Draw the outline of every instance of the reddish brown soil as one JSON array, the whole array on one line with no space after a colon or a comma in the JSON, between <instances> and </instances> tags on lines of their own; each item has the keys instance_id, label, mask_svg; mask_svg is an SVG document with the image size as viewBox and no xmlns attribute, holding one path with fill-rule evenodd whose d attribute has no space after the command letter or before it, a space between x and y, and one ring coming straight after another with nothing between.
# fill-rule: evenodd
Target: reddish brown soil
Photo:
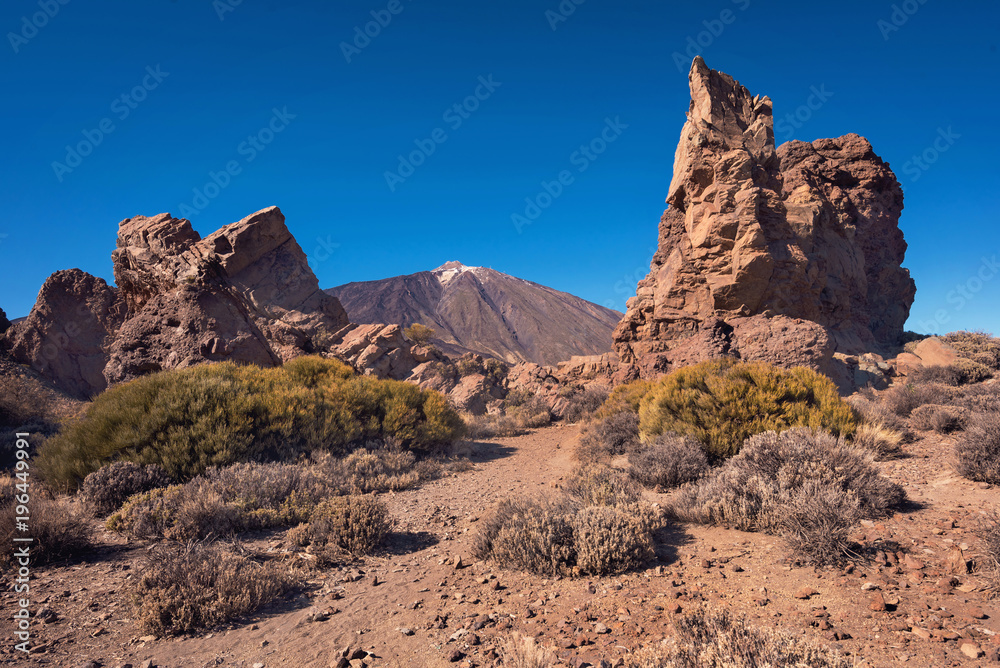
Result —
<instances>
[{"instance_id":1,"label":"reddish brown soil","mask_svg":"<svg viewBox=\"0 0 1000 668\"><path fill-rule=\"evenodd\" d=\"M851 569L819 570L793 563L780 538L715 528L676 526L659 534L658 559L641 572L601 579L553 579L499 570L489 563L471 562L470 545L479 521L499 499L551 489L572 470L579 429L573 426L554 426L527 435L469 446L475 468L386 498L398 523L385 554L342 568L316 572L307 591L231 628L174 640L140 637L120 594L126 577L141 567L147 546L126 543L100 529L101 548L84 563L37 569L32 599L59 615L48 625L35 620L37 652L27 659L16 656L5 637L0 662L6 665L82 666L89 659L111 668L130 663L137 668L145 661L172 668L192 666L335 666L344 648L367 650L366 666L497 665L494 648L515 629L554 646L564 665L613 663L637 649L670 636L674 617L702 601L747 615L757 625L779 628L836 647L860 666L986 666L1000 646L1000 608L983 590L985 581L974 574L952 574L947 562L957 547L974 560L979 544L972 531L980 510L997 504L997 490L956 477L947 462L952 440L933 435L905 447L908 457L881 465L888 476L904 485L913 503L889 520L860 529L869 543L893 549ZM245 543L251 549L280 553L287 548L281 532ZM2 577L5 610L13 610L10 573ZM962 644L977 645L986 655L974 660L961 652ZM887 611L869 609L878 594L892 604ZM307 621L318 610L331 612L326 621Z\"/></svg>"}]
</instances>

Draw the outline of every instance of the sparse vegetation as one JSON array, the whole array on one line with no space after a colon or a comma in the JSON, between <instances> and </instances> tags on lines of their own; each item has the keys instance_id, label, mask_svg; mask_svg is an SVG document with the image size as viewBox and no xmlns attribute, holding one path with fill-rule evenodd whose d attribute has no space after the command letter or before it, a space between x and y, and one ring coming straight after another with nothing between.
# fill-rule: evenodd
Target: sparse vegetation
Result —
<instances>
[{"instance_id":1,"label":"sparse vegetation","mask_svg":"<svg viewBox=\"0 0 1000 668\"><path fill-rule=\"evenodd\" d=\"M905 495L901 487L881 476L868 453L826 433L799 428L780 433L769 432L749 438L741 452L703 480L682 488L672 504L672 511L678 519L706 524L716 524L746 531L758 531L783 536L808 559L821 563L842 559L848 532L858 519L885 517L904 500Z\"/></svg>"},{"instance_id":2,"label":"sparse vegetation","mask_svg":"<svg viewBox=\"0 0 1000 668\"><path fill-rule=\"evenodd\" d=\"M878 422L866 422L859 425L852 437L852 443L857 446L872 453L877 460L886 460L899 456L902 450L901 445L904 438L903 434Z\"/></svg>"},{"instance_id":3,"label":"sparse vegetation","mask_svg":"<svg viewBox=\"0 0 1000 668\"><path fill-rule=\"evenodd\" d=\"M994 508L987 511L976 528L976 532L982 542L984 549L984 564L982 570L989 581L989 592L992 597L1000 596L1000 511Z\"/></svg>"},{"instance_id":4,"label":"sparse vegetation","mask_svg":"<svg viewBox=\"0 0 1000 668\"><path fill-rule=\"evenodd\" d=\"M815 645L800 637L784 635L774 630L751 626L745 619L735 617L728 611L701 606L675 620L676 636L659 647L647 648L625 663L628 668L752 668L790 666L805 668L849 668L852 664L832 650Z\"/></svg>"},{"instance_id":5,"label":"sparse vegetation","mask_svg":"<svg viewBox=\"0 0 1000 668\"><path fill-rule=\"evenodd\" d=\"M170 485L171 481L162 468L154 464L143 466L127 461L119 461L105 466L86 476L80 490L80 497L84 502L97 516L106 517L120 508L132 495Z\"/></svg>"},{"instance_id":6,"label":"sparse vegetation","mask_svg":"<svg viewBox=\"0 0 1000 668\"><path fill-rule=\"evenodd\" d=\"M9 428L16 428L33 421L43 421L49 419L50 407L50 398L38 382L21 376L9 375L4 378L2 391L0 391L0 429Z\"/></svg>"},{"instance_id":7,"label":"sparse vegetation","mask_svg":"<svg viewBox=\"0 0 1000 668\"><path fill-rule=\"evenodd\" d=\"M916 408L911 414L910 423L915 429L923 431L933 431L944 434L953 432L963 428L963 420L961 414L955 409L949 406L927 404Z\"/></svg>"},{"instance_id":8,"label":"sparse vegetation","mask_svg":"<svg viewBox=\"0 0 1000 668\"><path fill-rule=\"evenodd\" d=\"M709 471L709 463L700 443L691 437L672 434L661 434L648 446L640 450L629 453L628 458L630 465L629 472L632 478L645 487L660 491L673 488L689 482L696 481Z\"/></svg>"},{"instance_id":9,"label":"sparse vegetation","mask_svg":"<svg viewBox=\"0 0 1000 668\"><path fill-rule=\"evenodd\" d=\"M354 495L350 496L327 498L316 507L308 524L299 527L289 534L300 546L311 546L317 555L328 561L342 555L360 556L372 553L382 542L390 530L391 522L388 510L383 502L373 495Z\"/></svg>"},{"instance_id":10,"label":"sparse vegetation","mask_svg":"<svg viewBox=\"0 0 1000 668\"><path fill-rule=\"evenodd\" d=\"M1000 485L1000 413L980 413L971 418L967 429L955 446L958 472L963 476L971 480Z\"/></svg>"},{"instance_id":11,"label":"sparse vegetation","mask_svg":"<svg viewBox=\"0 0 1000 668\"><path fill-rule=\"evenodd\" d=\"M580 444L577 450L577 458L583 462L598 462L627 453L639 447L639 422L638 413L628 410L611 413L588 426L582 436Z\"/></svg>"},{"instance_id":12,"label":"sparse vegetation","mask_svg":"<svg viewBox=\"0 0 1000 668\"><path fill-rule=\"evenodd\" d=\"M200 630L213 628L251 613L298 586L298 581L276 562L269 562L263 565L218 546L192 543L182 547L160 547L148 560L126 591L134 616L143 632L160 636L192 633Z\"/></svg>"},{"instance_id":13,"label":"sparse vegetation","mask_svg":"<svg viewBox=\"0 0 1000 668\"><path fill-rule=\"evenodd\" d=\"M967 331L957 331L943 336L943 340L956 349L960 357L976 362L992 370L1000 370L1000 338L997 338L986 332L978 331L971 332Z\"/></svg>"},{"instance_id":14,"label":"sparse vegetation","mask_svg":"<svg viewBox=\"0 0 1000 668\"><path fill-rule=\"evenodd\" d=\"M606 388L598 386L584 389L574 388L562 394L569 401L568 406L562 411L562 417L566 422L573 423L589 418L598 411L608 398L609 394Z\"/></svg>"},{"instance_id":15,"label":"sparse vegetation","mask_svg":"<svg viewBox=\"0 0 1000 668\"><path fill-rule=\"evenodd\" d=\"M409 327L405 328L403 332L405 336L419 346L426 346L436 334L436 331L432 328L419 323L414 323Z\"/></svg>"},{"instance_id":16,"label":"sparse vegetation","mask_svg":"<svg viewBox=\"0 0 1000 668\"><path fill-rule=\"evenodd\" d=\"M30 547L31 566L38 566L63 559L77 558L91 546L91 531L87 519L68 500L48 498L36 485L29 489L30 502L30 537L34 539ZM14 546L13 538L25 535L17 530L16 517L27 513L17 512L17 506L25 499L17 488L15 480L5 478L0 495L0 540L7 546ZM0 565L5 568L12 567L16 562L13 549L9 547L0 553Z\"/></svg>"},{"instance_id":17,"label":"sparse vegetation","mask_svg":"<svg viewBox=\"0 0 1000 668\"><path fill-rule=\"evenodd\" d=\"M584 477L581 486L574 491L577 496L563 495L505 500L483 521L475 538L473 550L478 559L491 558L502 567L528 571L540 574L589 574L598 576L619 573L639 566L652 556L652 534L660 524L660 519L652 510L638 503L629 503L630 493L618 497L623 502L618 505L602 504L622 491L613 487L621 480L615 479L611 486L604 486L610 478L597 474ZM588 505L583 499L596 498L599 505Z\"/></svg>"},{"instance_id":18,"label":"sparse vegetation","mask_svg":"<svg viewBox=\"0 0 1000 668\"><path fill-rule=\"evenodd\" d=\"M641 491L638 486L627 473L601 464L587 464L576 468L565 484L565 492L585 506L610 506L636 503L641 497Z\"/></svg>"},{"instance_id":19,"label":"sparse vegetation","mask_svg":"<svg viewBox=\"0 0 1000 668\"><path fill-rule=\"evenodd\" d=\"M917 384L908 383L895 385L879 394L878 400L887 410L901 418L908 418L916 408L928 404L947 404L952 394L947 387L936 383Z\"/></svg>"},{"instance_id":20,"label":"sparse vegetation","mask_svg":"<svg viewBox=\"0 0 1000 668\"><path fill-rule=\"evenodd\" d=\"M553 651L537 643L533 637L523 636L515 632L501 643L500 650L503 660L503 665L508 668L548 668L556 663L556 656Z\"/></svg>"},{"instance_id":21,"label":"sparse vegetation","mask_svg":"<svg viewBox=\"0 0 1000 668\"><path fill-rule=\"evenodd\" d=\"M392 437L408 449L425 451L457 439L465 426L443 396L408 383L355 376L349 368L336 361L309 357L296 359L275 370L221 363L153 374L110 389L95 399L83 420L43 444L36 465L49 482L63 489L75 489L86 475L115 459L161 466L174 481L187 481L212 466L222 466L243 461L282 461L310 452L345 454L374 439Z\"/></svg>"},{"instance_id":22,"label":"sparse vegetation","mask_svg":"<svg viewBox=\"0 0 1000 668\"><path fill-rule=\"evenodd\" d=\"M743 363L724 359L709 361L675 371L657 383L641 401L639 412L641 439L648 441L665 432L692 436L701 442L710 460L718 461L735 455L749 436L771 430L781 431L794 427L809 427L848 437L856 427L856 418L850 406L841 399L833 382L820 374L803 367L786 370L763 363Z\"/></svg>"}]
</instances>

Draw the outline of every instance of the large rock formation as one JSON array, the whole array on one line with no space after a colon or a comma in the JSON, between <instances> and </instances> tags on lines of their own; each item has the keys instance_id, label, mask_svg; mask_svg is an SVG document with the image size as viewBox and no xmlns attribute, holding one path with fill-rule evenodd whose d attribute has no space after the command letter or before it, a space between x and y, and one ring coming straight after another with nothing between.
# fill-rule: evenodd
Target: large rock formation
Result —
<instances>
[{"instance_id":1,"label":"large rock formation","mask_svg":"<svg viewBox=\"0 0 1000 668\"><path fill-rule=\"evenodd\" d=\"M349 323L338 300L322 292L305 256L287 228L279 208L270 207L223 228L202 240L187 221L163 214L150 218L139 216L120 223L118 247L112 255L116 282L128 307L128 319L111 345L105 375L111 383L158 370L189 366L208 361L226 360L270 366L317 348L314 339L331 336Z\"/></svg>"},{"instance_id":2,"label":"large rock formation","mask_svg":"<svg viewBox=\"0 0 1000 668\"><path fill-rule=\"evenodd\" d=\"M804 364L835 374L832 354L880 351L897 344L916 290L902 262L906 246L897 224L903 204L902 190L889 167L863 138L854 134L807 143L794 141L775 149L771 100L754 95L728 75L709 69L699 56L694 60L689 76L692 101L675 156L674 171L667 198L668 208L660 221L658 250L615 332L616 349L625 366L618 377L652 376L681 365L720 355L792 365Z\"/></svg>"},{"instance_id":3,"label":"large rock formation","mask_svg":"<svg viewBox=\"0 0 1000 668\"><path fill-rule=\"evenodd\" d=\"M5 344L16 361L27 365L74 397L89 398L105 389L106 383L103 373L107 360L105 348L125 318L126 308L117 290L103 280L76 269L55 272L43 284L35 306L27 318L10 326L7 332Z\"/></svg>"},{"instance_id":4,"label":"large rock formation","mask_svg":"<svg viewBox=\"0 0 1000 668\"><path fill-rule=\"evenodd\" d=\"M11 326L4 339L14 359L30 366L76 397L89 398L109 384L163 369L180 368L208 361L228 360L271 367L295 356L316 351L341 340L350 322L337 299L321 291L302 251L290 233L279 210L273 206L223 228L202 240L187 221L164 214L123 220L119 227L118 247L112 254L117 289L79 270L57 272L47 280L28 319Z\"/></svg>"}]
</instances>

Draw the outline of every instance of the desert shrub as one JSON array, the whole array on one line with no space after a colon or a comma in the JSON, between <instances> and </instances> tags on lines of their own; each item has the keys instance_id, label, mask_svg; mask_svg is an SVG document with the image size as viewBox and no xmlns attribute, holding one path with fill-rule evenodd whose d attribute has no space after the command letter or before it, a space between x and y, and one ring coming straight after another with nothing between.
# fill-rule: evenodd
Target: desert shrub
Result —
<instances>
[{"instance_id":1,"label":"desert shrub","mask_svg":"<svg viewBox=\"0 0 1000 668\"><path fill-rule=\"evenodd\" d=\"M164 470L156 465L141 466L132 462L120 461L105 466L86 476L80 490L80 496L96 515L104 517L118 510L132 495L169 485L171 481Z\"/></svg>"},{"instance_id":2,"label":"desert shrub","mask_svg":"<svg viewBox=\"0 0 1000 668\"><path fill-rule=\"evenodd\" d=\"M199 489L206 489L218 495L222 502L236 511L238 530L291 526L308 521L314 508L324 499L339 492L326 476L311 468L300 465L276 463L241 463L223 468L211 468L187 485Z\"/></svg>"},{"instance_id":3,"label":"desert shrub","mask_svg":"<svg viewBox=\"0 0 1000 668\"><path fill-rule=\"evenodd\" d=\"M479 374L484 376L486 372L485 361L482 357L469 353L459 358L455 364L461 377Z\"/></svg>"},{"instance_id":4,"label":"desert shrub","mask_svg":"<svg viewBox=\"0 0 1000 668\"><path fill-rule=\"evenodd\" d=\"M17 488L18 481L12 475L0 475L0 507L4 507L8 504L12 503L19 492Z\"/></svg>"},{"instance_id":5,"label":"desert shrub","mask_svg":"<svg viewBox=\"0 0 1000 668\"><path fill-rule=\"evenodd\" d=\"M485 438L506 437L521 435L525 431L511 416L493 413L479 416L468 414L462 414L466 425L466 437L473 440Z\"/></svg>"},{"instance_id":6,"label":"desert shrub","mask_svg":"<svg viewBox=\"0 0 1000 668\"><path fill-rule=\"evenodd\" d=\"M319 467L329 484L343 494L366 494L375 492L400 491L413 487L421 482L421 473L414 453L397 447L386 446L377 444L370 444L370 448L361 448L342 458L325 457Z\"/></svg>"},{"instance_id":7,"label":"desert shrub","mask_svg":"<svg viewBox=\"0 0 1000 668\"><path fill-rule=\"evenodd\" d=\"M977 524L975 530L983 545L984 551L984 562L982 570L989 581L988 590L991 597L1000 596L1000 511L994 508L987 511Z\"/></svg>"},{"instance_id":8,"label":"desert shrub","mask_svg":"<svg viewBox=\"0 0 1000 668\"><path fill-rule=\"evenodd\" d=\"M557 657L553 651L537 643L535 638L514 632L511 636L505 639L500 645L500 653L503 659L503 666L510 668L548 668L556 663Z\"/></svg>"},{"instance_id":9,"label":"desert shrub","mask_svg":"<svg viewBox=\"0 0 1000 668\"><path fill-rule=\"evenodd\" d=\"M692 436L701 442L711 460L723 459L736 454L747 437L767 431L781 431L794 427L807 427L826 430L838 435L850 435L856 427L856 418L850 406L840 398L836 386L829 378L803 367L786 370L763 363L742 363L727 359L709 361L675 371L664 378L642 399L639 412L641 436L647 441L662 433L669 432Z\"/></svg>"},{"instance_id":10,"label":"desert shrub","mask_svg":"<svg viewBox=\"0 0 1000 668\"><path fill-rule=\"evenodd\" d=\"M51 397L43 388L40 382L24 377L13 375L9 375L4 378L0 393L0 427L16 428L33 421L47 421L51 412L50 407Z\"/></svg>"},{"instance_id":11,"label":"desert shrub","mask_svg":"<svg viewBox=\"0 0 1000 668\"><path fill-rule=\"evenodd\" d=\"M37 466L47 480L62 488L75 489L85 476L111 460L160 465L172 479L184 482L212 466L223 466L237 462L287 460L307 452L326 451L342 455L375 438L395 437L408 449L427 450L460 437L464 424L443 396L408 383L356 376L340 362L317 358L299 359L275 370L221 363L153 374L109 389L94 400L83 419L40 447Z\"/></svg>"},{"instance_id":12,"label":"desert shrub","mask_svg":"<svg viewBox=\"0 0 1000 668\"><path fill-rule=\"evenodd\" d=\"M575 563L575 552L573 544L572 518L576 509L566 499L528 499L506 500L501 503L490 520L480 528L482 537L476 542L477 554L482 558L492 558L502 567L544 574L557 574L565 572Z\"/></svg>"},{"instance_id":13,"label":"desert shrub","mask_svg":"<svg viewBox=\"0 0 1000 668\"><path fill-rule=\"evenodd\" d=\"M955 447L957 459L957 471L963 476L971 480L1000 484L1000 413L984 413L971 416L967 429Z\"/></svg>"},{"instance_id":14,"label":"desert shrub","mask_svg":"<svg viewBox=\"0 0 1000 668\"><path fill-rule=\"evenodd\" d=\"M602 387L592 387L581 390L570 392L568 398L569 404L563 411L563 419L569 422L576 422L588 418L600 409L609 396L607 389Z\"/></svg>"},{"instance_id":15,"label":"desert shrub","mask_svg":"<svg viewBox=\"0 0 1000 668\"><path fill-rule=\"evenodd\" d=\"M26 500L13 483L5 483L4 498L11 497L0 505L0 539L6 547L0 554L0 566L14 568L18 562L13 551L24 544L12 542L15 537L29 536L34 539L29 545L31 564L37 566L64 559L74 559L90 548L91 529L87 519L68 500L48 498L36 485L29 486L29 534L18 530L16 517L23 514L16 509L20 501Z\"/></svg>"},{"instance_id":16,"label":"desert shrub","mask_svg":"<svg viewBox=\"0 0 1000 668\"><path fill-rule=\"evenodd\" d=\"M576 455L579 460L584 462L599 461L612 457L624 454L639 447L639 421L638 414L630 411L621 411L612 413L590 425L582 436Z\"/></svg>"},{"instance_id":17,"label":"desert shrub","mask_svg":"<svg viewBox=\"0 0 1000 668\"><path fill-rule=\"evenodd\" d=\"M636 503L641 497L641 490L627 473L601 464L586 464L575 469L565 482L565 492L584 505L606 506Z\"/></svg>"},{"instance_id":18,"label":"desert shrub","mask_svg":"<svg viewBox=\"0 0 1000 668\"><path fill-rule=\"evenodd\" d=\"M890 428L881 423L865 421L860 424L852 436L851 442L857 446L872 453L876 460L884 460L893 458L899 455L902 450L903 434L896 430Z\"/></svg>"},{"instance_id":19,"label":"desert shrub","mask_svg":"<svg viewBox=\"0 0 1000 668\"><path fill-rule=\"evenodd\" d=\"M625 661L628 668L755 668L789 666L804 668L848 668L853 664L832 650L815 645L799 636L785 635L774 630L752 626L744 619L735 617L727 610L700 606L675 620L676 635L667 642L657 647L648 647Z\"/></svg>"},{"instance_id":20,"label":"desert shrub","mask_svg":"<svg viewBox=\"0 0 1000 668\"><path fill-rule=\"evenodd\" d=\"M746 531L756 531L785 536L794 547L805 550L805 556L819 562L833 561L841 555L831 552L831 545L839 545L857 520L885 517L906 498L901 487L881 476L870 454L826 433L800 428L780 433L769 432L751 437L740 452L708 477L682 488L671 504L671 510L678 519L706 524L716 524Z\"/></svg>"},{"instance_id":21,"label":"desert shrub","mask_svg":"<svg viewBox=\"0 0 1000 668\"><path fill-rule=\"evenodd\" d=\"M316 507L305 530L296 533L300 544L311 545L318 552L328 558L342 554L358 556L372 553L382 542L391 529L391 521L388 510L384 503L371 494L327 498Z\"/></svg>"},{"instance_id":22,"label":"desert shrub","mask_svg":"<svg viewBox=\"0 0 1000 668\"><path fill-rule=\"evenodd\" d=\"M661 434L648 447L629 454L629 474L644 487L658 489L670 489L698 479L708 472L709 466L707 458L699 442L690 437L678 436L674 434Z\"/></svg>"},{"instance_id":23,"label":"desert shrub","mask_svg":"<svg viewBox=\"0 0 1000 668\"><path fill-rule=\"evenodd\" d=\"M437 332L432 328L419 323L414 323L403 331L405 336L419 346L426 346Z\"/></svg>"},{"instance_id":24,"label":"desert shrub","mask_svg":"<svg viewBox=\"0 0 1000 668\"><path fill-rule=\"evenodd\" d=\"M615 574L639 567L654 555L652 539L653 522L639 506L605 506L585 506L574 515L571 522L576 565L580 572L597 576Z\"/></svg>"},{"instance_id":25,"label":"desert shrub","mask_svg":"<svg viewBox=\"0 0 1000 668\"><path fill-rule=\"evenodd\" d=\"M602 407L598 412L597 417L603 418L626 411L638 414L642 399L651 391L655 384L651 381L645 380L637 380L615 387Z\"/></svg>"},{"instance_id":26,"label":"desert shrub","mask_svg":"<svg viewBox=\"0 0 1000 668\"><path fill-rule=\"evenodd\" d=\"M855 410L862 423L882 425L887 428L899 431L905 428L905 421L887 405L880 400L873 390L871 394L857 393L846 400Z\"/></svg>"},{"instance_id":27,"label":"desert shrub","mask_svg":"<svg viewBox=\"0 0 1000 668\"><path fill-rule=\"evenodd\" d=\"M884 391L879 396L879 401L887 410L900 417L904 418L909 417L916 408L928 404L947 404L952 394L947 387L936 383L916 384L908 383L895 385Z\"/></svg>"},{"instance_id":28,"label":"desert shrub","mask_svg":"<svg viewBox=\"0 0 1000 668\"><path fill-rule=\"evenodd\" d=\"M958 331L946 335L942 338L957 351L960 357L977 362L993 370L1000 370L1000 339L985 332Z\"/></svg>"},{"instance_id":29,"label":"desert shrub","mask_svg":"<svg viewBox=\"0 0 1000 668\"><path fill-rule=\"evenodd\" d=\"M164 538L180 541L227 536L245 528L243 513L235 506L225 503L219 493L204 480L199 478L186 484L160 488L134 495L117 511L106 520L107 530L126 535L135 539L157 539Z\"/></svg>"},{"instance_id":30,"label":"desert shrub","mask_svg":"<svg viewBox=\"0 0 1000 668\"><path fill-rule=\"evenodd\" d=\"M909 381L916 384L929 383L937 383L949 386L958 386L962 381L962 374L953 366L932 365L919 367L912 372L908 378Z\"/></svg>"},{"instance_id":31,"label":"desert shrub","mask_svg":"<svg viewBox=\"0 0 1000 668\"><path fill-rule=\"evenodd\" d=\"M507 409L507 416L513 420L514 424L522 428L537 428L550 424L552 419L552 414L550 408L541 397L533 396L521 404Z\"/></svg>"},{"instance_id":32,"label":"desert shrub","mask_svg":"<svg viewBox=\"0 0 1000 668\"><path fill-rule=\"evenodd\" d=\"M972 384L979 383L992 378L994 374L992 369L981 363L976 361L964 358L959 358L951 365L959 375L960 384Z\"/></svg>"},{"instance_id":33,"label":"desert shrub","mask_svg":"<svg viewBox=\"0 0 1000 668\"><path fill-rule=\"evenodd\" d=\"M505 402L508 408L522 405L534 397L535 394L526 389L521 387L517 387L508 391L508 392L505 398Z\"/></svg>"},{"instance_id":34,"label":"desert shrub","mask_svg":"<svg viewBox=\"0 0 1000 668\"><path fill-rule=\"evenodd\" d=\"M974 413L1000 412L1000 382L993 382L964 388L961 394L952 401L953 405L965 408Z\"/></svg>"},{"instance_id":35,"label":"desert shrub","mask_svg":"<svg viewBox=\"0 0 1000 668\"><path fill-rule=\"evenodd\" d=\"M274 561L262 565L217 546L192 543L182 547L161 548L148 559L126 591L134 616L143 632L159 636L191 633L204 629L210 629L252 613L298 586L298 581Z\"/></svg>"},{"instance_id":36,"label":"desert shrub","mask_svg":"<svg viewBox=\"0 0 1000 668\"><path fill-rule=\"evenodd\" d=\"M963 418L953 407L928 404L916 408L911 414L910 423L915 429L923 431L934 431L944 434L958 430L963 427Z\"/></svg>"},{"instance_id":37,"label":"desert shrub","mask_svg":"<svg viewBox=\"0 0 1000 668\"><path fill-rule=\"evenodd\" d=\"M473 543L473 554L480 559L492 559L502 567L542 574L588 574L599 575L623 572L644 562L652 554L652 534L660 525L660 518L649 509L638 504L612 506L600 505L587 506L567 495L503 500L481 524Z\"/></svg>"},{"instance_id":38,"label":"desert shrub","mask_svg":"<svg viewBox=\"0 0 1000 668\"><path fill-rule=\"evenodd\" d=\"M509 366L502 361L494 358L489 358L483 363L484 374L495 383L500 383L508 376Z\"/></svg>"}]
</instances>

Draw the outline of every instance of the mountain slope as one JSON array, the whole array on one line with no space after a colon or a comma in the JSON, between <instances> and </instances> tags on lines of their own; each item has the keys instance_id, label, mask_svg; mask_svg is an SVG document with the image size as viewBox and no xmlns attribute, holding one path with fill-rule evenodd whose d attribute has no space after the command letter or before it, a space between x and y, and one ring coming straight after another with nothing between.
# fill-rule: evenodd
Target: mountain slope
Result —
<instances>
[{"instance_id":1,"label":"mountain slope","mask_svg":"<svg viewBox=\"0 0 1000 668\"><path fill-rule=\"evenodd\" d=\"M437 346L450 355L471 351L491 355L513 363L527 361L543 364L554 364L576 355L602 354L611 350L612 333L623 314L559 291L487 268L466 266L457 262L449 262L434 270L373 281L351 283L325 290L340 300L351 321L359 323L423 324L437 330Z\"/></svg>"}]
</instances>

